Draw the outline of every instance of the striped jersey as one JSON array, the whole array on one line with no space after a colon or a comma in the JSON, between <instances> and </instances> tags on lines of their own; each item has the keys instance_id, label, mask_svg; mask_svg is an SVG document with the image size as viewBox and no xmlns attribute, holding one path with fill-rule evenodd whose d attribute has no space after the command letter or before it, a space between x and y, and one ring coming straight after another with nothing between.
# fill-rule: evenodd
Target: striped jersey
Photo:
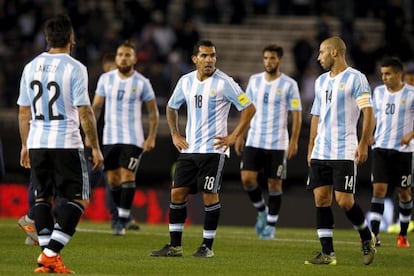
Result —
<instances>
[{"instance_id":1,"label":"striped jersey","mask_svg":"<svg viewBox=\"0 0 414 276\"><path fill-rule=\"evenodd\" d=\"M103 145L120 144L124 144L135 145L142 148L144 143L144 134L142 122L142 103L155 99L155 93L149 80L135 70L134 74L126 79L121 79L118 75L118 70L116 69L101 75L98 81L96 92L100 96L105 97L105 114L103 134Z\"/></svg>"},{"instance_id":2,"label":"striped jersey","mask_svg":"<svg viewBox=\"0 0 414 276\"><path fill-rule=\"evenodd\" d=\"M183 103L186 103L187 109L186 140L189 145L188 149L181 151L184 153L224 153L229 155L229 149L225 152L221 149L215 149L214 144L214 137L219 136L228 136L227 121L229 111L232 103L240 111L244 109L251 104L250 100L235 81L230 77L218 69L207 79L200 82L197 77L197 71L193 71L181 77L178 82L168 103L169 107L178 110Z\"/></svg>"},{"instance_id":3,"label":"striped jersey","mask_svg":"<svg viewBox=\"0 0 414 276\"><path fill-rule=\"evenodd\" d=\"M66 148L83 148L83 144L80 132L80 124L77 106L91 105L88 92L88 75L86 67L76 60L67 54L52 54L45 52L35 58L25 66L21 78L19 96L16 104L23 106L31 106L32 118L30 122L30 128L27 143L28 149L43 148L51 148L55 149Z\"/></svg>"},{"instance_id":4,"label":"striped jersey","mask_svg":"<svg viewBox=\"0 0 414 276\"><path fill-rule=\"evenodd\" d=\"M311 158L323 160L355 160L355 152L358 144L357 133L357 125L361 109L365 107L372 107L371 92L366 76L354 68L349 67L333 78L329 76L330 72L327 72L318 77L315 83L315 97L310 114L319 116L319 120Z\"/></svg>"},{"instance_id":5,"label":"striped jersey","mask_svg":"<svg viewBox=\"0 0 414 276\"><path fill-rule=\"evenodd\" d=\"M282 73L278 78L270 82L265 79L265 73L263 72L251 76L248 83L246 93L249 98L256 107L256 112L251 121L247 137L246 146L272 150L287 150L289 142L288 123L288 111L302 111L300 96L297 82L288 76Z\"/></svg>"},{"instance_id":6,"label":"striped jersey","mask_svg":"<svg viewBox=\"0 0 414 276\"><path fill-rule=\"evenodd\" d=\"M392 93L388 91L385 85L381 85L375 88L373 94L373 103L376 120L376 128L374 136L375 144L371 147L374 148L393 149L402 152L414 152L414 142L412 139L409 145L401 145L401 138L413 130L414 116L414 86L406 84L400 91Z\"/></svg>"}]
</instances>

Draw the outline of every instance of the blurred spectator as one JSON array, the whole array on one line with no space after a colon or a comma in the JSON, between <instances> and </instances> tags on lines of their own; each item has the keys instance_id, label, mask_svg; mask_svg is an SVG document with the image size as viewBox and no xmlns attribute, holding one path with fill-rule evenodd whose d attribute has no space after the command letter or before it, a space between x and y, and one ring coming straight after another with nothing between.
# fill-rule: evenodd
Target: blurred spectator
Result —
<instances>
[{"instance_id":1,"label":"blurred spectator","mask_svg":"<svg viewBox=\"0 0 414 276\"><path fill-rule=\"evenodd\" d=\"M141 37L143 42L146 43L152 41L156 47L158 54L158 62L166 62L169 54L173 47L176 42L176 35L174 29L167 23L165 18L161 11L155 10L152 14L152 20L144 29Z\"/></svg>"},{"instance_id":2,"label":"blurred spectator","mask_svg":"<svg viewBox=\"0 0 414 276\"><path fill-rule=\"evenodd\" d=\"M371 43L366 35L362 33L358 35L356 40L351 47L350 52L350 56L353 61L355 68L359 70L366 75L369 80L373 78L377 73L376 67L377 65L377 61L382 58L383 54L383 47L380 45L374 45Z\"/></svg>"},{"instance_id":3,"label":"blurred spectator","mask_svg":"<svg viewBox=\"0 0 414 276\"><path fill-rule=\"evenodd\" d=\"M268 14L270 1L268 0L252 0L253 12L256 15L263 15Z\"/></svg>"},{"instance_id":4,"label":"blurred spectator","mask_svg":"<svg viewBox=\"0 0 414 276\"><path fill-rule=\"evenodd\" d=\"M315 44L315 40L313 31L309 30L304 30L302 36L294 43L293 50L294 59L296 71L295 74L295 79L300 83L305 72L309 65L309 63L316 49Z\"/></svg>"},{"instance_id":5,"label":"blurred spectator","mask_svg":"<svg viewBox=\"0 0 414 276\"><path fill-rule=\"evenodd\" d=\"M191 59L193 47L200 39L200 34L197 26L197 22L192 18L188 18L184 23L178 22L178 25L175 31L177 36L176 44L174 48L175 48L181 51L181 56L186 57L184 61L188 64L193 64Z\"/></svg>"},{"instance_id":6,"label":"blurred spectator","mask_svg":"<svg viewBox=\"0 0 414 276\"><path fill-rule=\"evenodd\" d=\"M412 62L406 66L406 69L404 73L404 82L410 85L414 85L414 63Z\"/></svg>"},{"instance_id":7,"label":"blurred spectator","mask_svg":"<svg viewBox=\"0 0 414 276\"><path fill-rule=\"evenodd\" d=\"M383 17L385 28L385 40L387 44L387 55L397 56L404 62L405 62L413 58L413 49L407 36L407 31L406 24L407 22L402 0L390 0L386 8L386 12Z\"/></svg>"}]
</instances>

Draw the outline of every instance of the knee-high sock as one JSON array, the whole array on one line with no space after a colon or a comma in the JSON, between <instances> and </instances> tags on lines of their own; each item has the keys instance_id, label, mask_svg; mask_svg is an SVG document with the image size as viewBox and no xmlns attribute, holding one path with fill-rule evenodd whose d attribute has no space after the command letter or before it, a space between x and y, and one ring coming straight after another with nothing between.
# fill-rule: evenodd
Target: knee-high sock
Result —
<instances>
[{"instance_id":1,"label":"knee-high sock","mask_svg":"<svg viewBox=\"0 0 414 276\"><path fill-rule=\"evenodd\" d=\"M403 236L407 235L407 231L411 218L411 214L413 207L413 202L412 200L408 202L399 202L399 210L400 230L400 235L404 235Z\"/></svg>"},{"instance_id":2,"label":"knee-high sock","mask_svg":"<svg viewBox=\"0 0 414 276\"><path fill-rule=\"evenodd\" d=\"M56 218L56 222L47 248L57 253L59 253L62 249L70 240L76 231L76 227L82 214L84 210L83 206L76 202L72 201L68 201L61 209Z\"/></svg>"},{"instance_id":3,"label":"knee-high sock","mask_svg":"<svg viewBox=\"0 0 414 276\"><path fill-rule=\"evenodd\" d=\"M322 252L326 254L330 254L330 253L334 252L333 241L333 236L334 220L332 211L331 207L316 207L317 227L316 225L318 235L322 248Z\"/></svg>"},{"instance_id":4,"label":"knee-high sock","mask_svg":"<svg viewBox=\"0 0 414 276\"><path fill-rule=\"evenodd\" d=\"M203 244L205 244L208 248L212 249L213 242L215 238L217 228L220 215L221 206L220 202L218 202L211 205L205 206L205 216L203 234Z\"/></svg>"},{"instance_id":5,"label":"knee-high sock","mask_svg":"<svg viewBox=\"0 0 414 276\"><path fill-rule=\"evenodd\" d=\"M371 229L375 236L377 236L379 232L380 226L384 211L384 205L385 199L383 198L372 197L371 202L370 210L370 214L371 222L370 220L371 228Z\"/></svg>"},{"instance_id":6,"label":"knee-high sock","mask_svg":"<svg viewBox=\"0 0 414 276\"><path fill-rule=\"evenodd\" d=\"M184 225L187 215L187 202L183 202L185 203L176 204L174 203L170 203L169 212L169 223L170 241L170 245L173 246L181 246L182 240L182 233L184 229Z\"/></svg>"},{"instance_id":7,"label":"knee-high sock","mask_svg":"<svg viewBox=\"0 0 414 276\"><path fill-rule=\"evenodd\" d=\"M371 232L369 229L365 219L364 213L360 207L357 203L353 203L355 204L349 210L345 212L347 217L358 231L361 239L362 241L371 240Z\"/></svg>"}]
</instances>

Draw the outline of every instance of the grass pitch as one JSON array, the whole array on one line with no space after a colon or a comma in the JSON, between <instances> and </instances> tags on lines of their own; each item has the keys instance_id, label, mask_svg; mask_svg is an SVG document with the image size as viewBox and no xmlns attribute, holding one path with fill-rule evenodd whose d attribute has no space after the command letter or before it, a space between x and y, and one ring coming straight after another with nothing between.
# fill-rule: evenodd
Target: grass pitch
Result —
<instances>
[{"instance_id":1,"label":"grass pitch","mask_svg":"<svg viewBox=\"0 0 414 276\"><path fill-rule=\"evenodd\" d=\"M334 266L320 266L304 265L304 260L312 256L314 252L321 249L314 228L277 228L276 240L270 241L258 240L253 227L241 227L219 226L214 246L215 257L210 259L201 259L190 256L198 247L202 240L202 226L197 225L185 226L183 238L184 257L179 258L149 257L151 250L159 249L169 241L168 225L141 225L141 231L129 230L124 237L113 237L108 223L93 223L82 220L74 237L61 253L66 266L76 271L77 275L377 275L410 275L414 268L414 248L396 248L396 234L381 233L382 244L373 263L366 267L362 262L362 254L358 234L353 230L335 229L334 234L334 243L338 264ZM39 247L24 245L25 234L18 227L15 219L0 219L0 275L34 275L33 270L36 266L36 259L40 252Z\"/></svg>"}]
</instances>

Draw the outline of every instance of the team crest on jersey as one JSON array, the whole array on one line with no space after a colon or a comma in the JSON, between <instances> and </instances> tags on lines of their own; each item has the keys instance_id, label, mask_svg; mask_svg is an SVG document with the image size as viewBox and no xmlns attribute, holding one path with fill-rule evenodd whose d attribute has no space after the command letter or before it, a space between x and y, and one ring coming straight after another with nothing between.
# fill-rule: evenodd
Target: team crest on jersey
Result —
<instances>
[{"instance_id":1,"label":"team crest on jersey","mask_svg":"<svg viewBox=\"0 0 414 276\"><path fill-rule=\"evenodd\" d=\"M401 105L405 105L406 104L406 100L404 99L401 100Z\"/></svg>"},{"instance_id":2,"label":"team crest on jersey","mask_svg":"<svg viewBox=\"0 0 414 276\"><path fill-rule=\"evenodd\" d=\"M216 95L217 94L215 89L211 89L209 93L210 98L211 97L215 97Z\"/></svg>"},{"instance_id":3,"label":"team crest on jersey","mask_svg":"<svg viewBox=\"0 0 414 276\"><path fill-rule=\"evenodd\" d=\"M344 90L345 88L345 83L340 83L338 88L340 89L338 90Z\"/></svg>"},{"instance_id":4,"label":"team crest on jersey","mask_svg":"<svg viewBox=\"0 0 414 276\"><path fill-rule=\"evenodd\" d=\"M137 92L137 88L132 88L131 92L132 90L132 93L136 93Z\"/></svg>"},{"instance_id":5,"label":"team crest on jersey","mask_svg":"<svg viewBox=\"0 0 414 276\"><path fill-rule=\"evenodd\" d=\"M278 94L282 94L282 89L281 88L277 88L276 93Z\"/></svg>"}]
</instances>

